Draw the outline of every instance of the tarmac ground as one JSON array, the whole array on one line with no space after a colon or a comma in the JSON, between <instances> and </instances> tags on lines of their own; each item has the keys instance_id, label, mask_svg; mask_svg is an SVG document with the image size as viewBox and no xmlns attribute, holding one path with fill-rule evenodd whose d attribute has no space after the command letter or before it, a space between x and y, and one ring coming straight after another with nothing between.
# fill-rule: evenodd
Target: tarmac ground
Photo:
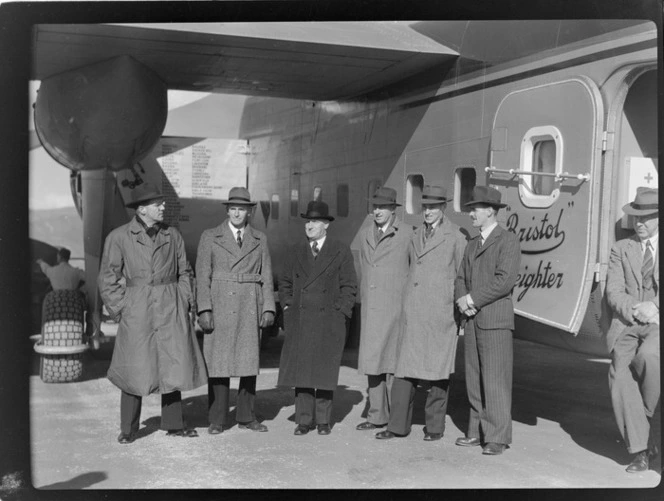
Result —
<instances>
[{"instance_id":1,"label":"tarmac ground","mask_svg":"<svg viewBox=\"0 0 664 501\"><path fill-rule=\"evenodd\" d=\"M32 485L37 490L190 489L551 489L621 489L638 495L624 499L649 499L661 480L661 457L651 461L651 471L631 475L624 471L630 460L613 418L607 381L608 361L515 339L513 402L513 444L502 456L483 456L479 447L464 448L453 445L456 438L465 434L468 412L463 367L463 341L459 344L444 437L438 442L423 442L425 387L417 390L412 432L405 438L376 440L372 431L356 431L355 426L366 418L366 378L357 374L357 349L346 349L334 398L332 435L322 437L314 431L305 436L294 436L294 397L292 389L277 387L278 363L284 336L281 332L264 346L258 380L256 410L260 420L270 428L267 434L238 429L231 406L232 425L220 435L207 434L207 390L205 386L182 394L187 425L197 429L199 438L168 438L160 427L160 396L144 397L138 439L131 445L118 445L120 391L105 378L109 360L86 352L82 382L47 385L39 378L39 355L33 354L30 391ZM231 404L237 392L238 378L231 385ZM661 444L661 432L655 429L657 439Z\"/></svg>"}]
</instances>

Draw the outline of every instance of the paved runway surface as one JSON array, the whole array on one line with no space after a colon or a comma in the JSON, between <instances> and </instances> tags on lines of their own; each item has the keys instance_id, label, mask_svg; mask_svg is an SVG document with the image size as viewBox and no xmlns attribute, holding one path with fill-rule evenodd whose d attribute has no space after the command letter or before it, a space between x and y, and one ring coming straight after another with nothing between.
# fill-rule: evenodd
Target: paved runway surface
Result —
<instances>
[{"instance_id":1,"label":"paved runway surface","mask_svg":"<svg viewBox=\"0 0 664 501\"><path fill-rule=\"evenodd\" d=\"M160 396L144 398L139 439L130 445L118 445L120 392L104 377L109 361L86 355L84 382L46 385L39 379L35 355L30 379L32 483L37 489L269 489L292 488L361 489L627 488L624 499L654 499L652 488L660 484L661 463L659 457L644 474L627 474L624 470L629 460L613 418L607 384L608 361L521 341L515 341L514 400L514 443L501 457L482 456L480 448L455 447L454 439L465 433L468 409L463 371L463 343L459 344L457 367L443 440L436 442L423 442L423 417L424 389L418 390L412 433L408 437L382 441L374 439L374 433L354 430L366 414L366 379L356 373L357 350L346 350L335 397L332 435L294 436L294 411L292 390L276 387L279 355L284 334L270 340L262 355L262 371L258 379L257 412L269 429L267 434L238 429L234 424L220 435L208 436L206 415L207 395L205 387L183 394L187 424L198 429L199 438L170 438L159 428ZM233 380L232 400L236 393L238 379Z\"/></svg>"}]
</instances>

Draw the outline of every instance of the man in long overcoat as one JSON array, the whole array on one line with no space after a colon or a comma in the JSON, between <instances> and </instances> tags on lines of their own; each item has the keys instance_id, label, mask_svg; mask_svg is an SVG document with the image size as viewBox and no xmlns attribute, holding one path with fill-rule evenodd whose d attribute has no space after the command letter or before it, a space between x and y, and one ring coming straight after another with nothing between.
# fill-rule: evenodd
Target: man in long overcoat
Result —
<instances>
[{"instance_id":1,"label":"man in long overcoat","mask_svg":"<svg viewBox=\"0 0 664 501\"><path fill-rule=\"evenodd\" d=\"M458 332L458 325L454 302L454 280L466 246L466 239L460 228L443 216L448 200L445 188L437 186L424 186L422 197L424 224L418 228L412 236L409 251L410 273L403 289L404 299L400 337L397 349L397 362L391 394L391 406L389 422L386 430L378 433L375 438L386 439L408 435L411 427L414 397L417 385L425 381L430 386L425 407L425 431L424 440L431 441L439 440L443 436L449 392L450 375L454 372L454 365Z\"/></svg>"},{"instance_id":2,"label":"man in long overcoat","mask_svg":"<svg viewBox=\"0 0 664 501\"><path fill-rule=\"evenodd\" d=\"M399 336L402 305L403 301L401 284L405 283L408 272L409 258L409 248L413 231L411 227L398 220L396 216L396 190L381 186L370 200L373 206L373 223L360 235L361 301L361 331L358 361L358 372L368 376L368 398L369 406L366 421L356 426L357 430L371 430L385 426L389 418L389 394L396 365L396 348Z\"/></svg>"},{"instance_id":3,"label":"man in long overcoat","mask_svg":"<svg viewBox=\"0 0 664 501\"><path fill-rule=\"evenodd\" d=\"M473 190L473 199L464 205L470 208L470 216L473 226L479 228L480 234L469 241L455 284L456 303L465 320L465 369L467 392L470 404L470 412L467 436L458 438L455 443L460 446L478 446L484 444L482 453L486 455L500 455L512 441L512 421L511 417L514 313L512 298L512 291L517 279L520 263L520 247L518 237L497 224L497 211L506 205L501 202L501 193L493 187L476 186Z\"/></svg>"},{"instance_id":4,"label":"man in long overcoat","mask_svg":"<svg viewBox=\"0 0 664 501\"><path fill-rule=\"evenodd\" d=\"M155 186L145 183L134 190L127 206L136 209L136 216L128 223L112 231L105 242L98 283L102 299L109 313L119 324L114 350L108 374L110 381L121 390L121 432L117 440L123 444L133 443L139 424L142 396L160 392L162 409L161 428L167 430L169 436L196 437L196 431L184 427L180 391L192 390L204 384L206 378L204 362L191 327L189 313L193 300L191 285L191 269L186 257L184 243L179 232L163 223L165 201Z\"/></svg>"},{"instance_id":5,"label":"man in long overcoat","mask_svg":"<svg viewBox=\"0 0 664 501\"><path fill-rule=\"evenodd\" d=\"M618 241L611 250L606 287L607 301L614 315L606 338L612 361L609 371L609 383L614 412L618 426L629 452L634 455L626 472L635 473L648 471L650 457L657 453L653 443L649 448L651 423L660 399L660 342L659 319L659 262L658 239L658 190L639 187L634 201L623 207L623 212L633 217L634 236Z\"/></svg>"},{"instance_id":6,"label":"man in long overcoat","mask_svg":"<svg viewBox=\"0 0 664 501\"><path fill-rule=\"evenodd\" d=\"M220 434L228 420L230 377L240 377L236 417L239 427L261 432L268 431L267 427L256 419L254 407L257 377L259 369L260 328L273 325L275 308L271 262L266 235L248 225L249 211L254 205L246 188L236 187L230 190L229 198L225 203L229 217L218 226L203 232L198 248L196 265L197 287L197 305L200 325L204 332L204 353L208 371L209 434Z\"/></svg>"},{"instance_id":7,"label":"man in long overcoat","mask_svg":"<svg viewBox=\"0 0 664 501\"><path fill-rule=\"evenodd\" d=\"M334 218L330 216L327 204L321 201L313 201L308 204L307 212L300 215L307 220L305 227L307 240L293 246L286 259L279 281L279 295L284 314L285 340L281 353L278 386L295 387L295 435L305 435L317 424L319 435L330 435L333 392L336 388L346 335L346 321L351 317L356 295L357 281L351 251L347 245L327 236L327 229Z\"/></svg>"}]
</instances>

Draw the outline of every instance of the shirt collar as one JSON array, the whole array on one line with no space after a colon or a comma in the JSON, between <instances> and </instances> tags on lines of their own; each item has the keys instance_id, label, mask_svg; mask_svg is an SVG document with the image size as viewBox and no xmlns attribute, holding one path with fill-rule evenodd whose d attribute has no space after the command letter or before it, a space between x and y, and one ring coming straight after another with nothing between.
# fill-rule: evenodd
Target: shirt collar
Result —
<instances>
[{"instance_id":1,"label":"shirt collar","mask_svg":"<svg viewBox=\"0 0 664 501\"><path fill-rule=\"evenodd\" d=\"M494 221L494 223L485 229L480 232L483 241L486 241L490 235L493 230L497 227L498 223Z\"/></svg>"},{"instance_id":2,"label":"shirt collar","mask_svg":"<svg viewBox=\"0 0 664 501\"><path fill-rule=\"evenodd\" d=\"M316 240L310 240L309 242L309 246L312 247L314 242L317 242L319 251L322 247L326 239L326 235L324 235L324 236Z\"/></svg>"},{"instance_id":3,"label":"shirt collar","mask_svg":"<svg viewBox=\"0 0 664 501\"><path fill-rule=\"evenodd\" d=\"M645 239L640 241L641 247L642 252L645 252L647 243L647 241L650 241L653 251L654 252L656 252L658 243L658 233L648 239Z\"/></svg>"},{"instance_id":4,"label":"shirt collar","mask_svg":"<svg viewBox=\"0 0 664 501\"><path fill-rule=\"evenodd\" d=\"M246 224L241 228L237 228L233 226L230 220L229 218L228 224L234 238L237 234L238 229L239 230L242 238L244 237L244 235L246 228Z\"/></svg>"},{"instance_id":5,"label":"shirt collar","mask_svg":"<svg viewBox=\"0 0 664 501\"><path fill-rule=\"evenodd\" d=\"M143 229L145 230L148 235L148 236L152 237L157 234L160 228L160 227L159 223L156 223L149 227L137 213L135 217L135 218Z\"/></svg>"}]
</instances>

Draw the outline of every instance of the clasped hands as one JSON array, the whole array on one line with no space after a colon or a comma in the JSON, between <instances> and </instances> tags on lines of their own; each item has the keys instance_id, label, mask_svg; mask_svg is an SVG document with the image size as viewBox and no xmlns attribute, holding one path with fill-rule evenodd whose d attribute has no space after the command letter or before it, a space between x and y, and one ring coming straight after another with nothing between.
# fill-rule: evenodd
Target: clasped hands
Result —
<instances>
[{"instance_id":1,"label":"clasped hands","mask_svg":"<svg viewBox=\"0 0 664 501\"><path fill-rule=\"evenodd\" d=\"M211 333L214 329L214 320L211 311L205 311L199 315L198 322L200 326L204 333ZM260 325L261 328L266 328L271 327L274 323L275 317L274 313L270 311L267 311L262 314Z\"/></svg>"},{"instance_id":2,"label":"clasped hands","mask_svg":"<svg viewBox=\"0 0 664 501\"><path fill-rule=\"evenodd\" d=\"M655 323L659 324L659 310L655 304L651 301L647 301L638 303L632 306L632 316L635 321L640 324L646 324Z\"/></svg>"},{"instance_id":3,"label":"clasped hands","mask_svg":"<svg viewBox=\"0 0 664 501\"><path fill-rule=\"evenodd\" d=\"M478 310L473 306L470 305L469 300L470 295L468 294L457 299L456 304L460 312L468 317L471 317L477 314Z\"/></svg>"}]
</instances>

